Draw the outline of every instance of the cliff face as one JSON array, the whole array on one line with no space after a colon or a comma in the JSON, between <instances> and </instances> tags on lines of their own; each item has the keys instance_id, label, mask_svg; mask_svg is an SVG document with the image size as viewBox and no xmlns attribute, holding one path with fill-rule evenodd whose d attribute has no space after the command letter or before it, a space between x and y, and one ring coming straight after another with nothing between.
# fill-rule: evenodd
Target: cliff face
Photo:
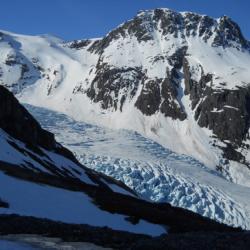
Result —
<instances>
[{"instance_id":1,"label":"cliff face","mask_svg":"<svg viewBox=\"0 0 250 250\"><path fill-rule=\"evenodd\" d=\"M47 131L43 130L39 124L29 113L23 106L19 104L18 100L16 99L12 93L2 86L0 86L0 127L4 130L10 135L28 144L33 145L40 146L45 148L49 150L56 149L56 142L53 134Z\"/></svg>"},{"instance_id":2,"label":"cliff face","mask_svg":"<svg viewBox=\"0 0 250 250\"><path fill-rule=\"evenodd\" d=\"M29 147L36 148L41 147L47 150L60 154L73 161L77 162L73 154L67 149L63 147L58 143L56 141L53 134L41 128L40 124L35 120L32 116L18 101L11 92L10 92L4 87L0 85L0 128L2 129L11 136L25 143Z\"/></svg>"},{"instance_id":3,"label":"cliff face","mask_svg":"<svg viewBox=\"0 0 250 250\"><path fill-rule=\"evenodd\" d=\"M184 68L185 90L185 94L190 96L192 110L194 110L194 117L200 127L205 127L211 130L216 138L225 143L225 146L220 147L223 151L225 159L236 161L243 163L249 168L250 166L244 155L239 152L239 149L249 151L249 144L245 142L249 139L250 117L250 86L242 87L238 87L232 90L228 89L214 90L213 87L212 74L202 75L199 81L191 80L188 62L184 59L183 70Z\"/></svg>"}]
</instances>

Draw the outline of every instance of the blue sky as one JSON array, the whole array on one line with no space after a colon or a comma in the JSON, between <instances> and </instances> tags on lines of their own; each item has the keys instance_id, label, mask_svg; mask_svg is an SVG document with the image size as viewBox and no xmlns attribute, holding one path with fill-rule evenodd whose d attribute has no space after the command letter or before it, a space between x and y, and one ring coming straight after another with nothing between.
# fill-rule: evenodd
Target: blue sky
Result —
<instances>
[{"instance_id":1,"label":"blue sky","mask_svg":"<svg viewBox=\"0 0 250 250\"><path fill-rule=\"evenodd\" d=\"M145 9L150 9L160 7L164 7L179 11L187 10L209 15L214 17L218 17L222 15L228 15L239 24L246 38L250 39L250 27L249 23L250 7L250 0L1 0L1 8L0 29L12 31L17 33L28 34L42 34L46 33L53 34L67 40L85 38L100 37L126 20L130 19L136 14L138 10Z\"/></svg>"}]
</instances>

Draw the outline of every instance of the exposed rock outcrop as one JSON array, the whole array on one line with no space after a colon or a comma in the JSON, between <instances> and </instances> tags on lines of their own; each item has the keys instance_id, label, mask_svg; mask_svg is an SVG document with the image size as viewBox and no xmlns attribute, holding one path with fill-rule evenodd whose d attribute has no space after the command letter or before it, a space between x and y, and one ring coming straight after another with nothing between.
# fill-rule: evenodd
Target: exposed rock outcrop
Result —
<instances>
[{"instance_id":1,"label":"exposed rock outcrop","mask_svg":"<svg viewBox=\"0 0 250 250\"><path fill-rule=\"evenodd\" d=\"M56 142L53 134L41 128L40 124L33 118L30 114L18 101L11 92L10 92L4 87L0 85L0 128L6 132L13 137L27 144L28 147L36 148L41 147L46 149L63 155L71 160L76 161L76 160L72 153L68 150Z\"/></svg>"}]
</instances>

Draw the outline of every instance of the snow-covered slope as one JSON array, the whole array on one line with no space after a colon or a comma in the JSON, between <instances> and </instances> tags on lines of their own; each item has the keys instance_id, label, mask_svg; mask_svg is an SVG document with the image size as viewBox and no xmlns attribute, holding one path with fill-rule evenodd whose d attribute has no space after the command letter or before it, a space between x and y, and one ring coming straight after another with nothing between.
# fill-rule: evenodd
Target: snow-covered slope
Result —
<instances>
[{"instance_id":1,"label":"snow-covered slope","mask_svg":"<svg viewBox=\"0 0 250 250\"><path fill-rule=\"evenodd\" d=\"M32 216L40 218L45 218L57 221L79 224L86 224L94 226L100 226L102 227L107 226L113 229L126 231L136 233L142 233L152 235L159 235L165 232L164 228L158 225L155 225L142 220L138 224L134 225L125 219L126 216L110 213L99 208L93 203L89 196L81 192L74 192L63 189L27 182L10 177L0 172L0 178L1 186L6 188L1 189L0 194L1 198L10 204L10 208L0 208L0 214L15 214Z\"/></svg>"},{"instance_id":2,"label":"snow-covered slope","mask_svg":"<svg viewBox=\"0 0 250 250\"><path fill-rule=\"evenodd\" d=\"M224 179L222 175L199 162L191 157L175 153L148 139L135 132L126 130L113 130L82 122L78 122L71 118L61 113L55 112L47 109L26 105L26 107L41 123L44 128L54 133L58 141L64 144L74 152L79 160L86 166L113 177L121 181L134 190L144 199L159 202L166 202L176 206L186 208L202 215L233 226L240 226L244 228L250 228L250 189L246 187L231 183L230 181Z\"/></svg>"},{"instance_id":3,"label":"snow-covered slope","mask_svg":"<svg viewBox=\"0 0 250 250\"><path fill-rule=\"evenodd\" d=\"M241 185L250 186L249 153L249 116L250 97L249 84L250 74L248 68L250 62L249 43L243 36L237 24L226 16L216 19L188 12L178 13L165 8L139 12L134 18L124 23L109 33L104 38L66 42L50 36L31 36L19 35L3 31L0 35L0 82L17 94L18 98L24 102L60 111L77 119L113 128L124 128L136 131L156 141L166 148L178 153L192 156L214 170L220 171L226 178Z\"/></svg>"}]
</instances>

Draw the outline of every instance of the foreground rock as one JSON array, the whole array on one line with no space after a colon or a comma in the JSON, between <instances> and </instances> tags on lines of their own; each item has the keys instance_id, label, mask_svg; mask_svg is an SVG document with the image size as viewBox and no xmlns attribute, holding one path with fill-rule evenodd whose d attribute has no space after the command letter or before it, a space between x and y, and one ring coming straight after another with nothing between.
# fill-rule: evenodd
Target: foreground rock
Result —
<instances>
[{"instance_id":1,"label":"foreground rock","mask_svg":"<svg viewBox=\"0 0 250 250\"><path fill-rule=\"evenodd\" d=\"M24 237L34 237L34 233L38 237L48 237L52 239L48 241L54 241L53 238L59 238L66 242L91 242L97 245L114 249L127 250L149 250L153 249L157 250L164 249L178 250L191 249L197 250L201 249L208 250L215 250L219 249L228 250L248 250L250 246L250 236L249 232L230 232L232 233L214 232L210 231L206 232L195 232L163 235L163 236L153 238L148 236L117 231L106 228L99 228L86 225L73 225L30 217L23 217L15 215L6 215L4 216L0 216L0 235L10 235L6 238L18 238L18 234L28 234Z\"/></svg>"}]
</instances>

